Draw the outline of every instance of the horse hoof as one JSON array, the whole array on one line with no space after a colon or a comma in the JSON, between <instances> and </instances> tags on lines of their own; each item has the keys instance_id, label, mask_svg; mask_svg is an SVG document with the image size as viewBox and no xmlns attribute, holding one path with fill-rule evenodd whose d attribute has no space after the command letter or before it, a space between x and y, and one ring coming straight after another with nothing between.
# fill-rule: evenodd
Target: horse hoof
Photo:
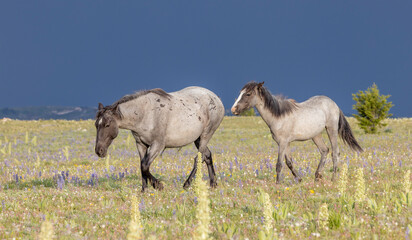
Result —
<instances>
[{"instance_id":1,"label":"horse hoof","mask_svg":"<svg viewBox=\"0 0 412 240\"><path fill-rule=\"evenodd\" d=\"M296 180L298 183L302 182L302 179L300 178L296 178Z\"/></svg>"},{"instance_id":2,"label":"horse hoof","mask_svg":"<svg viewBox=\"0 0 412 240\"><path fill-rule=\"evenodd\" d=\"M183 186L183 187L186 191L190 186L190 183L186 182L185 182Z\"/></svg>"},{"instance_id":3,"label":"horse hoof","mask_svg":"<svg viewBox=\"0 0 412 240\"><path fill-rule=\"evenodd\" d=\"M315 177L315 181L318 181L322 179L324 177L320 174L316 174Z\"/></svg>"},{"instance_id":4,"label":"horse hoof","mask_svg":"<svg viewBox=\"0 0 412 240\"><path fill-rule=\"evenodd\" d=\"M158 183L157 181L154 185L154 188L158 190L163 190L163 188L164 188L162 183L158 181Z\"/></svg>"},{"instance_id":5,"label":"horse hoof","mask_svg":"<svg viewBox=\"0 0 412 240\"><path fill-rule=\"evenodd\" d=\"M211 182L210 185L211 188L216 188L217 187L217 183L215 182Z\"/></svg>"}]
</instances>

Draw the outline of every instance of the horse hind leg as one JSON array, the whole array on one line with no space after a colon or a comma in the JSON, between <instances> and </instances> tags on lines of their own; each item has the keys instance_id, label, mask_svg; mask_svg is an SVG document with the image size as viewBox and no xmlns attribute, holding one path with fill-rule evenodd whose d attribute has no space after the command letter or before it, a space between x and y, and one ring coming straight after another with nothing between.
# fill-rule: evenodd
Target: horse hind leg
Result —
<instances>
[{"instance_id":1,"label":"horse hind leg","mask_svg":"<svg viewBox=\"0 0 412 240\"><path fill-rule=\"evenodd\" d=\"M212 154L209 148L206 146L210 139L214 131L213 130L211 134L203 135L200 137L194 142L196 147L197 147L198 151L202 153L202 160L205 161L208 168L209 177L210 181L210 185L213 189L217 186L215 170L214 169L213 163ZM196 173L197 169L197 155L195 158L194 166L192 171L185 183L183 188L186 188L190 186L192 179ZM199 163L202 164L202 161Z\"/></svg>"},{"instance_id":2,"label":"horse hind leg","mask_svg":"<svg viewBox=\"0 0 412 240\"><path fill-rule=\"evenodd\" d=\"M329 150L325 143L324 142L321 134L319 134L312 139L315 144L318 148L321 154L321 158L317 169L315 173L315 181L317 181L321 179L322 177L321 173L323 170L327 154L328 154Z\"/></svg>"},{"instance_id":3,"label":"horse hind leg","mask_svg":"<svg viewBox=\"0 0 412 240\"><path fill-rule=\"evenodd\" d=\"M213 164L212 155L212 154L209 148L207 146L203 155L208 168L209 177L210 181L210 186L213 188L217 187L216 176Z\"/></svg>"},{"instance_id":4,"label":"horse hind leg","mask_svg":"<svg viewBox=\"0 0 412 240\"><path fill-rule=\"evenodd\" d=\"M193 168L190 174L185 182L183 186L184 189L186 189L190 186L193 179L197 171L197 165L198 159L197 154L194 159L194 163ZM200 138L199 138L194 142L197 149L199 149L199 146ZM202 163L201 161L200 165Z\"/></svg>"},{"instance_id":5,"label":"horse hind leg","mask_svg":"<svg viewBox=\"0 0 412 240\"><path fill-rule=\"evenodd\" d=\"M286 151L285 158L285 160L286 164L291 171L297 181L300 182L303 180L301 178L294 168L293 165L292 161L293 161L291 157L290 148L288 147Z\"/></svg>"},{"instance_id":6,"label":"horse hind leg","mask_svg":"<svg viewBox=\"0 0 412 240\"><path fill-rule=\"evenodd\" d=\"M333 169L332 181L334 181L336 177L337 170L338 164L339 151L338 142L338 130L336 129L327 128L327 131L329 139L331 143L332 151Z\"/></svg>"}]
</instances>

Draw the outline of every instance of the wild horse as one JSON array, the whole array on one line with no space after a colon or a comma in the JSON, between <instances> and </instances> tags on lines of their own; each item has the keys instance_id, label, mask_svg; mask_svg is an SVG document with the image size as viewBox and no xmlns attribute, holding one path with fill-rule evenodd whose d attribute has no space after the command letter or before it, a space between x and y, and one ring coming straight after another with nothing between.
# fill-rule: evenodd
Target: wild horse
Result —
<instances>
[{"instance_id":1,"label":"wild horse","mask_svg":"<svg viewBox=\"0 0 412 240\"><path fill-rule=\"evenodd\" d=\"M340 135L344 142L352 149L359 152L363 151L361 147L354 137L349 124L337 104L329 98L325 96L316 96L312 97L306 101L298 103L291 99L287 99L280 96L273 96L263 85L264 82L258 83L252 81L246 84L242 89L239 96L231 109L233 114L238 115L243 111L252 107L256 107L261 116L270 129L274 141L279 145L278 160L276 165L277 179L278 184L280 181L280 175L282 167L282 162L284 158L287 165L297 180L301 182L301 178L293 167L292 162L289 145L291 141L303 141L312 139L315 144L318 148L321 154L321 158L315 174L315 180L322 178L321 172L322 172L329 149L324 142L322 136L323 129L326 129L332 148L333 172L332 180L334 180L336 175L339 152L338 145L338 135Z\"/></svg>"},{"instance_id":2,"label":"wild horse","mask_svg":"<svg viewBox=\"0 0 412 240\"><path fill-rule=\"evenodd\" d=\"M142 186L142 191L146 190L148 179L155 189L163 189L162 183L151 174L149 170L151 164L158 155L166 148L178 148L194 142L207 165L211 187L217 186L211 151L206 146L224 117L224 107L220 99L212 92L202 87L189 87L176 92L167 93L161 89L156 89L141 91L131 95L126 95L111 105L105 107L99 103L95 124L97 131L95 151L99 157L105 157L109 146L118 134L119 128L131 130L135 139L141 162ZM184 188L188 188L197 169L197 156L194 161L193 170L184 184Z\"/></svg>"}]
</instances>

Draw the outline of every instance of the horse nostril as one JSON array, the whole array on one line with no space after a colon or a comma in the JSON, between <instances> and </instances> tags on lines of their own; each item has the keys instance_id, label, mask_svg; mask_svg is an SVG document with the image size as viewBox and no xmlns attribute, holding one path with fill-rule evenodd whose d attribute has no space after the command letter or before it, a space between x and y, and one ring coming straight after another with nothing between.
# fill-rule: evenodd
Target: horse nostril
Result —
<instances>
[{"instance_id":1,"label":"horse nostril","mask_svg":"<svg viewBox=\"0 0 412 240\"><path fill-rule=\"evenodd\" d=\"M231 111L233 112L231 113L235 113L237 111L237 107L232 107Z\"/></svg>"}]
</instances>

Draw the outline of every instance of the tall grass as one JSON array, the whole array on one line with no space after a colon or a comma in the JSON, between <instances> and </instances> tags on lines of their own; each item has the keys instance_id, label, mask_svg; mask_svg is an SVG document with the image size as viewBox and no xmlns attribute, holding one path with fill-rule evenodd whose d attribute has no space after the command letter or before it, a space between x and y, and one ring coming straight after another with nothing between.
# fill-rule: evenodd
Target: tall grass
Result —
<instances>
[{"instance_id":1,"label":"tall grass","mask_svg":"<svg viewBox=\"0 0 412 240\"><path fill-rule=\"evenodd\" d=\"M288 168L282 168L282 184L276 184L276 172L277 148L265 123L258 117L226 117L208 145L213 155L218 187L204 191L186 191L182 187L193 166L193 159L198 150L192 145L178 149L166 149L151 165L150 172L164 184L164 191L157 191L150 187L144 193L140 193L141 185L140 161L130 133L122 130L108 150L111 159L100 159L94 154L95 129L93 121L10 121L0 124L0 239L37 239L46 215L50 216L55 239L125 239L132 230L133 210L138 204L142 239L192 239L198 231L198 220L202 217L208 218L209 222L201 225L207 233L196 235L216 239L259 239L265 231L266 209L272 210L274 232L279 239L354 239L358 238L401 239L410 238L412 199L410 189L412 154L412 137L408 131L412 128L412 119L389 119L387 127L392 130L376 135L363 134L351 118L347 119L365 152L359 155L340 142L340 160L343 164L336 184L330 180L333 172L331 161L326 162L323 181L315 182L314 176L320 156L316 146L310 141L292 143L290 147L294 166L302 177L302 183L296 183ZM318 224L320 206L325 203L328 207L328 223L321 229ZM198 180L207 179L207 172L199 157L199 170L193 184ZM200 192L207 194L209 210L203 214L199 213L202 198ZM271 207L263 207L259 199L259 188L268 195ZM347 175L345 189L340 191L340 179ZM347 168L347 174L343 174L345 164Z\"/></svg>"},{"instance_id":2,"label":"tall grass","mask_svg":"<svg viewBox=\"0 0 412 240\"><path fill-rule=\"evenodd\" d=\"M209 239L210 229L210 209L209 205L210 203L208 189L206 182L202 180L203 173L202 166L202 155L199 151L198 155L198 167L194 184L197 200L196 213L195 211L196 221L196 227L193 238L197 240L202 240Z\"/></svg>"}]
</instances>

